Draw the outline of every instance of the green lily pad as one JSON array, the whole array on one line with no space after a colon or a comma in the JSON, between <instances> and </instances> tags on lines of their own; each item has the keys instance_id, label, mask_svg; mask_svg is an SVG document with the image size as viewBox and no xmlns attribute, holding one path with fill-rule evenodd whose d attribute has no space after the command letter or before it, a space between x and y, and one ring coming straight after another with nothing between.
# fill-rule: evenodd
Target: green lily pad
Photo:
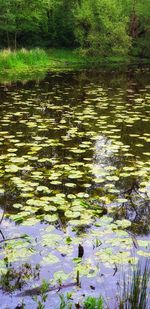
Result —
<instances>
[{"instance_id":1,"label":"green lily pad","mask_svg":"<svg viewBox=\"0 0 150 309\"><path fill-rule=\"evenodd\" d=\"M59 258L51 253L50 252L47 256L43 257L42 262L41 261L42 265L52 264L55 264L59 262Z\"/></svg>"}]
</instances>

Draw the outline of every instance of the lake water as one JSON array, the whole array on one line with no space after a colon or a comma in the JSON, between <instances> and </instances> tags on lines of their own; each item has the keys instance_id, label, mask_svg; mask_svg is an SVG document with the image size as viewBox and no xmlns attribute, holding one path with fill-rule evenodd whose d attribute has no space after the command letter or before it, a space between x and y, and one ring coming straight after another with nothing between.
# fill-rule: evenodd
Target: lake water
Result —
<instances>
[{"instance_id":1,"label":"lake water","mask_svg":"<svg viewBox=\"0 0 150 309\"><path fill-rule=\"evenodd\" d=\"M35 81L18 82L10 84L6 83L0 86L0 200L2 221L1 226L0 272L3 278L1 293L0 308L14 308L24 300L26 308L37 308L36 302L32 299L31 295L21 295L17 288L22 286L21 292L40 285L43 279L47 280L51 287L64 285L63 289L50 292L45 308L59 308L60 300L58 294L71 292L75 303L81 303L85 295L104 296L113 309L116 303L115 295L121 282L122 275L127 272L131 265L150 256L150 122L150 68L135 68L126 70L86 71L48 74L45 79L39 82ZM76 286L77 272L79 275L80 287Z\"/></svg>"}]
</instances>

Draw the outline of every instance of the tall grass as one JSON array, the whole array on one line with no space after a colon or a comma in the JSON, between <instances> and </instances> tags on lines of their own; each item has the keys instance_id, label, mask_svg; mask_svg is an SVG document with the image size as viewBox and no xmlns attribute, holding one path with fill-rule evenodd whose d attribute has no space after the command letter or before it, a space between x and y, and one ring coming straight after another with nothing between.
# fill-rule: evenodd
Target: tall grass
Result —
<instances>
[{"instance_id":1,"label":"tall grass","mask_svg":"<svg viewBox=\"0 0 150 309\"><path fill-rule=\"evenodd\" d=\"M150 307L150 303L148 287L149 282L150 278L150 261L147 260L144 266L139 262L135 269L133 271L128 277L124 276L123 283L123 287L122 294L120 299L118 308L121 309L149 309Z\"/></svg>"},{"instance_id":2,"label":"tall grass","mask_svg":"<svg viewBox=\"0 0 150 309\"><path fill-rule=\"evenodd\" d=\"M13 51L9 49L5 49L0 51L0 76L6 74L7 72L19 73L35 71L47 71L49 70L54 71L71 70L75 68L77 69L84 68L91 68L104 65L108 63L112 64L115 62L114 60L105 62L104 59L98 58L100 57L95 58L82 55L79 54L78 50L56 49L50 49L46 51L39 48L35 48L30 50L23 48L19 50Z\"/></svg>"},{"instance_id":3,"label":"tall grass","mask_svg":"<svg viewBox=\"0 0 150 309\"><path fill-rule=\"evenodd\" d=\"M43 67L48 65L49 61L48 55L47 54L44 50L37 48L36 49L30 50L23 49L16 51L12 51L8 49L2 50L0 53L0 69L3 70L17 70L21 71L24 70L28 70L36 67L39 68L43 68Z\"/></svg>"},{"instance_id":4,"label":"tall grass","mask_svg":"<svg viewBox=\"0 0 150 309\"><path fill-rule=\"evenodd\" d=\"M61 70L70 69L75 66L73 65L78 65L80 66L85 64L86 60L78 55L78 54L71 50L61 49L52 49L45 51L39 48L35 48L30 50L23 48L22 49L14 51L13 51L9 49L5 49L0 51L0 73L1 75L6 73L7 72L12 72L16 73L17 72L19 73L39 70L44 71L51 69L49 70Z\"/></svg>"}]
</instances>

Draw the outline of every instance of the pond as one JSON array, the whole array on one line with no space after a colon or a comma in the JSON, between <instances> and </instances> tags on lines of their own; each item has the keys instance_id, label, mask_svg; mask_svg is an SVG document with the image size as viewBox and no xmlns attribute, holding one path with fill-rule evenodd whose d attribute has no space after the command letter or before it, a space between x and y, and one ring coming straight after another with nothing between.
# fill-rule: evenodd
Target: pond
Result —
<instances>
[{"instance_id":1,"label":"pond","mask_svg":"<svg viewBox=\"0 0 150 309\"><path fill-rule=\"evenodd\" d=\"M16 306L23 301L26 308L38 308L33 296L31 288L40 286L43 279L49 282L51 287L45 308L59 308L60 300L56 287L60 286L60 293L71 292L75 303L82 302L84 295L104 296L111 304L113 309L119 279L128 269L130 265L137 263L138 259L144 259L150 256L150 147L150 67L141 68L137 67L124 70L83 71L60 73L50 73L41 81L16 82L11 84L0 84L0 191L1 219L0 259L1 290L1 308L20 308Z\"/></svg>"}]
</instances>

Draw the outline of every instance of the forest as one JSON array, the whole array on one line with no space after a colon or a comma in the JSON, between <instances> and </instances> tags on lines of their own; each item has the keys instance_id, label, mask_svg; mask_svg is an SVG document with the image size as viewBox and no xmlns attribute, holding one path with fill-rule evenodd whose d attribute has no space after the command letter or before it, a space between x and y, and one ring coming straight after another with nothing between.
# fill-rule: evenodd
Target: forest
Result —
<instances>
[{"instance_id":1,"label":"forest","mask_svg":"<svg viewBox=\"0 0 150 309\"><path fill-rule=\"evenodd\" d=\"M150 39L150 0L58 0L0 0L0 48L9 48L13 49L20 48L32 48L36 47L47 48L60 48L77 49L80 53L85 55L106 57L113 56L119 57L129 55L136 57L149 57Z\"/></svg>"}]
</instances>

